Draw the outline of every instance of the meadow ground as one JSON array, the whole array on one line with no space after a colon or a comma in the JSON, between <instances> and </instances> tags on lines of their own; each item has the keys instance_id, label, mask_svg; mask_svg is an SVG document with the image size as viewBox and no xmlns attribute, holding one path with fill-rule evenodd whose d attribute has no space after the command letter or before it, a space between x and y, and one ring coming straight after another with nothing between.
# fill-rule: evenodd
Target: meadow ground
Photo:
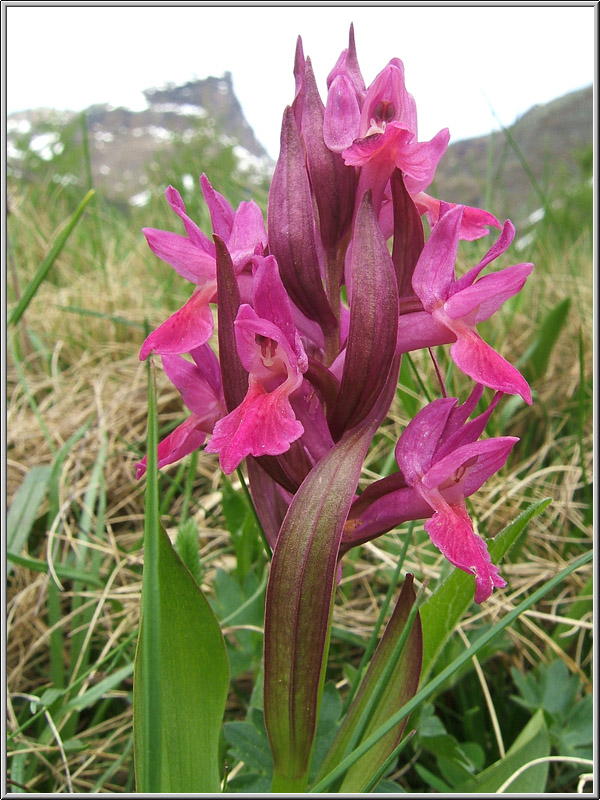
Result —
<instances>
[{"instance_id":1,"label":"meadow ground","mask_svg":"<svg viewBox=\"0 0 600 800\"><path fill-rule=\"evenodd\" d=\"M125 792L134 790L132 755L132 673L138 622L143 555L144 481L136 482L134 465L146 451L147 373L137 354L145 335L186 299L187 285L149 252L140 227L176 229L159 195L152 206L123 213L94 196L18 322L7 329L7 406L8 604L6 630L8 764L10 792ZM473 496L471 509L480 531L493 537L531 503L551 498L550 506L533 519L501 567L508 584L481 607L473 605L460 622L438 668L464 647L474 633L501 618L533 590L592 547L592 217L574 223L546 224L522 253L511 248L501 262L533 261L537 267L527 286L485 328L486 339L526 374L534 390L533 408L505 397L488 434L521 437L506 467ZM472 771L478 772L504 754L533 713L543 708L552 756L560 756L548 767L547 792L592 791L584 778L592 752L592 567L589 563L519 618L501 637L430 700L420 714L426 724L390 776L407 792L444 792L457 780L451 751L470 755ZM161 519L173 540L184 527L197 543L199 580L222 620L255 589L264 574L265 563L253 563L253 584L236 570L236 485L223 484L216 457L202 453L164 470L160 480ZM347 560L336 602L329 675L343 693L374 624L408 530L406 526L354 551ZM29 186L9 185L7 280L9 316L76 208L58 185ZM401 389L365 468L365 480L390 469L389 452L414 410L436 392L432 368L417 354L403 364ZM260 612L225 628L233 674L227 719L242 719L261 662ZM432 591L451 571L417 524L402 568ZM185 415L179 395L157 367L160 434L172 429ZM480 242L463 248L465 262L474 263ZM449 390L461 392L460 376L448 370Z\"/></svg>"}]
</instances>

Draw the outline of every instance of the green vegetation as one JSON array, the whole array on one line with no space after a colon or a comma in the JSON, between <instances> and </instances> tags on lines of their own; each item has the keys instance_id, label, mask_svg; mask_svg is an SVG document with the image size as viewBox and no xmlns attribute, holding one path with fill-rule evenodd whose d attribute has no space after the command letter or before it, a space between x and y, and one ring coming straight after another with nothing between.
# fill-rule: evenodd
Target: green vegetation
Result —
<instances>
[{"instance_id":1,"label":"green vegetation","mask_svg":"<svg viewBox=\"0 0 600 800\"><path fill-rule=\"evenodd\" d=\"M132 678L139 623L145 482L135 483L135 464L145 453L148 400L146 368L136 357L147 328L155 326L187 298L185 282L149 252L140 228L180 229L161 192L175 175L207 173L213 185L235 205L251 193L265 207L265 180L237 168L231 147L207 155L200 144L179 147L176 164L151 167L152 198L144 208L112 204L92 182L81 122L62 132L65 145L53 160L29 159L26 170L8 175L8 263L7 472L8 512L7 713L9 791L14 792L133 792ZM515 435L521 438L505 469L474 496L471 510L481 532L493 537L534 504L526 528L516 536L501 568L509 584L481 608L471 604L430 669L434 680L479 637L592 546L592 252L590 160L584 154L579 186L546 197L547 214L518 253L513 245L503 262L533 261L537 268L523 292L482 332L490 343L521 368L533 385L534 405L530 410L519 399L505 398L490 424L489 435ZM407 731L416 730L382 780L378 790L412 792L493 791L534 758L555 758L526 770L506 791L591 792L583 777L592 754L592 566L588 563L560 583L437 687L410 719ZM215 457L201 452L160 473L157 500L162 523L195 580L200 582L224 631L232 681L223 742L229 767L228 792L268 791L272 766L265 742L260 693L263 607L268 565L239 477L224 482ZM336 601L330 667L316 743L315 770L334 737L337 722L390 586L395 592L397 560L431 591L451 573L418 524L393 532L348 555ZM403 387L369 456L365 475L388 474L390 448L426 393L435 396L435 373L418 354L403 364ZM158 368L156 374L159 436L165 436L184 416L180 397ZM450 392L460 391L460 379L442 350L438 355ZM189 211L209 231L198 190ZM485 244L477 241L461 250L470 263ZM53 180L57 174L76 176L72 181Z\"/></svg>"}]
</instances>

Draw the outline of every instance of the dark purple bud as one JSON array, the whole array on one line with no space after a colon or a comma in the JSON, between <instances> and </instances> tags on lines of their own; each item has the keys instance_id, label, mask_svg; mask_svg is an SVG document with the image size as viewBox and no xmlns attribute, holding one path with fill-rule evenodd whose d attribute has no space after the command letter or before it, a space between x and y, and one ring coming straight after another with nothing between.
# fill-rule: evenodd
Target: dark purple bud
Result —
<instances>
[{"instance_id":1,"label":"dark purple bud","mask_svg":"<svg viewBox=\"0 0 600 800\"><path fill-rule=\"evenodd\" d=\"M367 416L379 397L385 383L396 348L398 319L398 293L394 267L384 238L373 209L370 192L366 192L361 202L354 225L350 268L352 295L350 305L350 323L346 355L339 396L329 416L330 425L334 439L338 439L346 429L355 425Z\"/></svg>"},{"instance_id":2,"label":"dark purple bud","mask_svg":"<svg viewBox=\"0 0 600 800\"><path fill-rule=\"evenodd\" d=\"M392 258L396 272L399 297L404 298L415 294L412 288L412 276L416 264L424 246L424 237L423 226L419 212L413 200L405 187L402 172L398 169L394 169L391 179L394 225L394 232Z\"/></svg>"},{"instance_id":3,"label":"dark purple bud","mask_svg":"<svg viewBox=\"0 0 600 800\"><path fill-rule=\"evenodd\" d=\"M213 235L216 251L219 356L221 367L223 386L223 391L228 411L231 411L241 404L248 390L248 375L239 358L236 344L234 323L240 306L240 294L237 280L232 260L225 244L219 236Z\"/></svg>"},{"instance_id":4,"label":"dark purple bud","mask_svg":"<svg viewBox=\"0 0 600 800\"><path fill-rule=\"evenodd\" d=\"M269 252L276 257L283 283L290 297L306 317L319 323L323 330L334 330L337 323L326 296L317 251L313 204L306 165L306 156L304 146L299 134L292 110L289 106L284 113L281 140L281 151L275 170L269 195L268 210Z\"/></svg>"}]
</instances>

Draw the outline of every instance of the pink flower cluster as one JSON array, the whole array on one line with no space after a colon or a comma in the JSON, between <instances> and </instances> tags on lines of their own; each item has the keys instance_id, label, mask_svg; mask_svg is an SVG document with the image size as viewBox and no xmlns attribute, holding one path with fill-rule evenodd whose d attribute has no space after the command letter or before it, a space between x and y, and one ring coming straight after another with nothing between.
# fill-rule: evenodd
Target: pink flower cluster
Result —
<instances>
[{"instance_id":1,"label":"pink flower cluster","mask_svg":"<svg viewBox=\"0 0 600 800\"><path fill-rule=\"evenodd\" d=\"M358 65L352 29L349 43L329 75L326 103L319 95L311 64L298 41L295 62L296 97L283 114L280 153L269 193L267 227L255 202L242 202L235 211L203 174L199 182L212 220L213 236L209 237L189 218L182 198L172 186L166 192L167 201L183 225L183 233L144 229L150 249L194 286L189 300L145 340L139 358L159 353L166 373L192 414L158 445L159 468L172 463L204 445L207 452L218 454L222 469L228 475L246 461L254 502L272 548L291 500L315 464L346 434L381 411L378 403L390 382L397 383L402 353L447 344L455 366L475 382L465 403L445 396L426 405L406 427L396 446L397 471L357 494L346 523L339 554L408 520L423 519L431 540L452 564L475 576L477 603L488 598L494 587L505 585L467 514L465 500L504 464L516 440L514 436L480 439L491 413L504 393L517 394L531 404L530 388L521 374L481 338L476 328L522 288L533 265L519 264L482 276L483 269L505 252L516 233L510 220L502 226L488 211L448 203L425 194L450 138L446 129L427 142L418 141L416 103L406 89L402 62L394 58L367 88ZM459 277L454 270L459 242L489 235L490 226L501 232L482 260ZM487 410L471 418L486 386L495 391ZM215 307L218 325L218 359L212 348ZM145 473L146 459L138 464L138 478ZM426 238L423 215L431 232Z\"/></svg>"}]
</instances>

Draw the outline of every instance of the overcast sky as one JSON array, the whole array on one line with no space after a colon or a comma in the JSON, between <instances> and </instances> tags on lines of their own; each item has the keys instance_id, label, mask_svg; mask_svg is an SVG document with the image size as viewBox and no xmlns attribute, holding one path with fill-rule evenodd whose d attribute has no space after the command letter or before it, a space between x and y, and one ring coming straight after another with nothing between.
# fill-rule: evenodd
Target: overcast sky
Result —
<instances>
[{"instance_id":1,"label":"overcast sky","mask_svg":"<svg viewBox=\"0 0 600 800\"><path fill-rule=\"evenodd\" d=\"M537 103L543 103L594 82L596 4L574 5L529 4L409 5L386 4L331 6L296 5L292 6L214 5L119 5L71 6L7 5L6 10L6 113L43 106L78 111L96 103L143 108L143 89L231 72L235 91L250 126L273 157L277 157L282 111L294 97L293 60L297 36L302 35L305 55L310 55L324 98L326 76L347 44L349 26L353 20L359 61L367 86L392 57L399 57L405 65L407 87L417 100L420 140L430 139L442 127L448 127L453 140L489 133L498 127L495 116L506 126Z\"/></svg>"}]
</instances>

